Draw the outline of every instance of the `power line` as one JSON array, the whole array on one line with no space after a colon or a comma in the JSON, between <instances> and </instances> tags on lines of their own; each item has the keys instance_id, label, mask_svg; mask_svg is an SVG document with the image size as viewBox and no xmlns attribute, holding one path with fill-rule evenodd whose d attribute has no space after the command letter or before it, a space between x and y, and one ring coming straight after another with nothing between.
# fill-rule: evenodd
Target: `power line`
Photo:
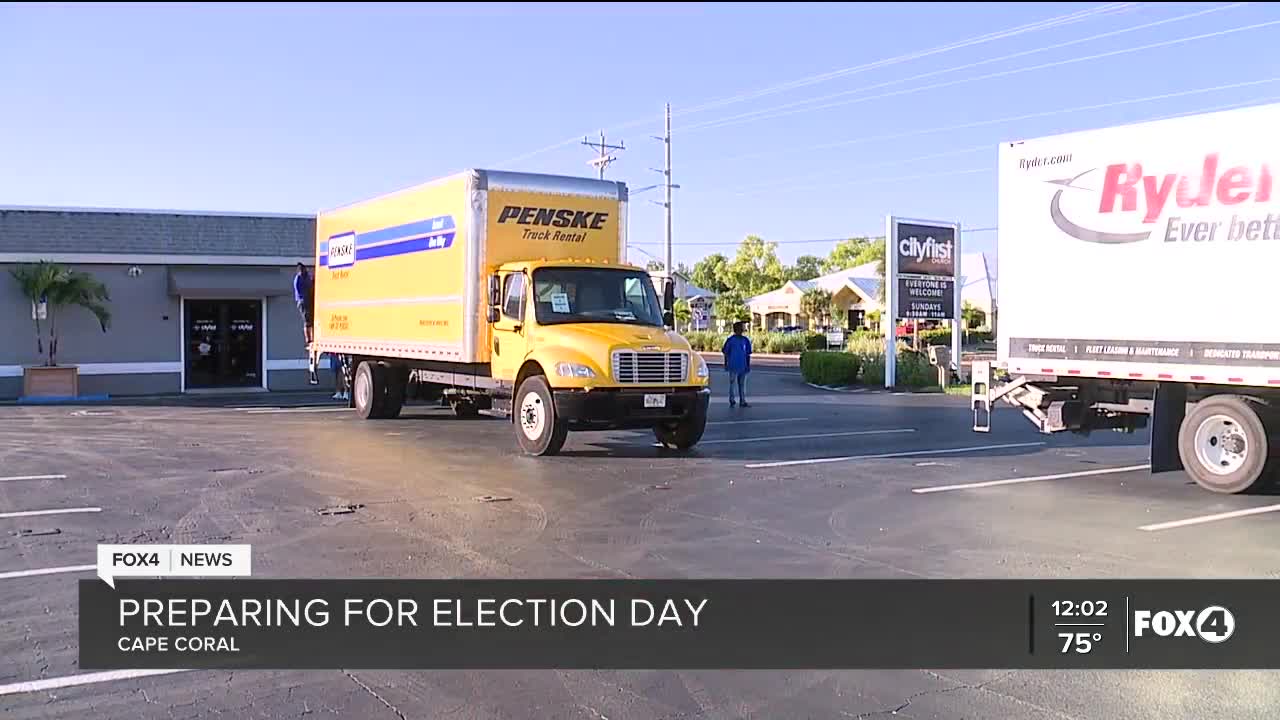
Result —
<instances>
[{"instance_id":1,"label":"power line","mask_svg":"<svg viewBox=\"0 0 1280 720\"><path fill-rule=\"evenodd\" d=\"M923 58L1001 39L1075 23L1095 16L1108 15L1120 10L1132 9L1146 3L1112 3L1105 5L1088 8L1047 19L977 36L945 45L848 67L704 103L685 110L682 114L699 112L819 83L886 66Z\"/></svg>"},{"instance_id":2,"label":"power line","mask_svg":"<svg viewBox=\"0 0 1280 720\"><path fill-rule=\"evenodd\" d=\"M1252 4L1248 2L1239 2L1234 4L1217 6L1178 16L1064 42L934 71L854 89L806 99L696 124L684 128L683 132L692 132L697 130L717 128L759 120L763 120L835 106L830 105L819 108L804 108L790 112L778 112L789 109L881 88L982 66L998 62L1041 53L1172 23L1179 22L1212 13Z\"/></svg>"},{"instance_id":3,"label":"power line","mask_svg":"<svg viewBox=\"0 0 1280 720\"><path fill-rule=\"evenodd\" d=\"M1156 101L1280 82L1280 76L1269 78L1234 83L1095 104L1050 110L912 131L860 138L806 148L808 150L822 150L853 145L971 128L1017 121ZM792 182L816 177L811 175L806 177L795 177L788 180L721 191L742 194L751 194L777 188L788 190L835 186L830 184L791 186ZM864 169L969 153L983 149L994 150L998 143L993 142L986 145L964 148L911 158L866 165L854 169ZM1207 112L1212 110L1200 109L1192 113ZM797 152L805 149L794 149L790 152Z\"/></svg>"},{"instance_id":4,"label":"power line","mask_svg":"<svg viewBox=\"0 0 1280 720\"><path fill-rule=\"evenodd\" d=\"M849 168L847 167L835 170L794 177L787 179L737 188L726 189L712 188L705 191L711 193L729 193L737 195L749 195L781 188L787 190L805 188L811 189L819 187L838 186L841 181L835 180L833 185L821 184L794 186L790 183L800 180L807 180L849 171L894 166L915 162L991 150L995 148L995 143L985 143L980 145L928 154L909 158L896 159Z\"/></svg>"},{"instance_id":5,"label":"power line","mask_svg":"<svg viewBox=\"0 0 1280 720\"><path fill-rule=\"evenodd\" d=\"M888 97L908 94L1026 72L1127 54L1246 31L1280 25L1280 20L1265 22L1144 45L1075 58L1072 58L1034 66L1019 68L973 77L911 88L834 103L809 109L819 109L863 102ZM824 149L862 142L858 140L839 143L744 154L725 159L743 159L759 157L779 153Z\"/></svg>"},{"instance_id":6,"label":"power line","mask_svg":"<svg viewBox=\"0 0 1280 720\"><path fill-rule=\"evenodd\" d=\"M880 236L874 233L870 233L862 236L853 235L837 238L828 238L805 240L792 240L766 241L767 244L784 245L815 244L822 243L839 243L854 237L863 237L874 238ZM741 240L718 242L703 242L681 243L679 247L700 246L732 246L741 244ZM998 228L994 226L968 229L961 226L961 234L995 232ZM644 246L661 245L661 242L629 242L628 246Z\"/></svg>"},{"instance_id":7,"label":"power line","mask_svg":"<svg viewBox=\"0 0 1280 720\"><path fill-rule=\"evenodd\" d=\"M1145 3L1111 3L1104 5L1083 9L1044 20L975 37L926 50L832 71L753 91L746 92L697 105L676 114L683 115L732 104L807 85L818 83L857 72L899 63L961 48L1083 21L1090 18L1104 16L1136 8ZM577 135L517 156L493 165L507 166L577 143L580 136ZM648 115L637 119L610 126L610 130L617 131L650 124L654 120Z\"/></svg>"}]
</instances>

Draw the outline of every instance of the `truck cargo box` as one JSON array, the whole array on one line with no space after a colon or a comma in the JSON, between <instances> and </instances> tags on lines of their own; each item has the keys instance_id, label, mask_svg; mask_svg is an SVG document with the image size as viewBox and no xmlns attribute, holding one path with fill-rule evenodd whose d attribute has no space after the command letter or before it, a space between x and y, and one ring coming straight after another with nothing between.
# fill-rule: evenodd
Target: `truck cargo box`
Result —
<instances>
[{"instance_id":1,"label":"truck cargo box","mask_svg":"<svg viewBox=\"0 0 1280 720\"><path fill-rule=\"evenodd\" d=\"M1280 324L1274 317L1280 285L1280 186L1280 103L1003 144L999 151L998 359L1011 374L1069 376L1280 387Z\"/></svg>"},{"instance_id":2,"label":"truck cargo box","mask_svg":"<svg viewBox=\"0 0 1280 720\"><path fill-rule=\"evenodd\" d=\"M486 277L504 262L523 259L589 259L599 262L617 262L625 255L626 185L590 179L478 170L470 170L443 179L320 214L317 220L315 291L315 351L466 363L486 363L490 359L489 325L486 321Z\"/></svg>"}]
</instances>

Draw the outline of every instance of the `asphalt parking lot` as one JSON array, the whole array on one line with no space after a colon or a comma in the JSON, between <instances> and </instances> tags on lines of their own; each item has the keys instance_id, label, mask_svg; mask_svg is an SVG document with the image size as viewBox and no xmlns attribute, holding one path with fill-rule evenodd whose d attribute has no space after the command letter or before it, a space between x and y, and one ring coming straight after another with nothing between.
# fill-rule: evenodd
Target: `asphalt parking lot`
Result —
<instances>
[{"instance_id":1,"label":"asphalt parking lot","mask_svg":"<svg viewBox=\"0 0 1280 720\"><path fill-rule=\"evenodd\" d=\"M972 671L746 672L552 672L205 672L86 675L77 668L76 580L90 576L96 543L252 543L258 577L663 577L1276 578L1280 573L1279 496L1210 496L1179 473L1146 473L1145 435L1040 437L1012 409L999 413L992 434L972 434L964 397L827 392L805 386L791 367L759 367L748 389L753 407L730 410L718 393L705 441L688 457L662 452L645 432L572 434L561 457L535 459L519 456L509 425L494 419L460 420L438 408L411 407L401 419L366 423L321 397L282 396L67 407L0 407L0 718L300 718L823 718L1070 719L1273 718L1280 707L1280 673ZM321 515L318 509L357 504L353 513Z\"/></svg>"}]
</instances>

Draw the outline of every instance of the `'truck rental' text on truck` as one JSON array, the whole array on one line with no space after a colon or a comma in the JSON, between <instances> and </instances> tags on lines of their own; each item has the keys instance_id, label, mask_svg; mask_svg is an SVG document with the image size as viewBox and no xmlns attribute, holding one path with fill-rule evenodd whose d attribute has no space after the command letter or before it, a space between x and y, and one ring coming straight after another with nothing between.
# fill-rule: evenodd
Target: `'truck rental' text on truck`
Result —
<instances>
[{"instance_id":1,"label":"'truck rental' text on truck","mask_svg":"<svg viewBox=\"0 0 1280 720\"><path fill-rule=\"evenodd\" d=\"M998 364L1010 374L1008 385L992 387L989 365L977 364L972 375L975 430L988 430L991 404L1002 398L1020 409L1044 431L1132 430L1151 421L1151 465L1154 472L1184 468L1199 485L1215 492L1238 493L1257 486L1280 452L1280 244L1280 105L1266 105L1005 144L999 153Z\"/></svg>"},{"instance_id":2,"label":"'truck rental' text on truck","mask_svg":"<svg viewBox=\"0 0 1280 720\"><path fill-rule=\"evenodd\" d=\"M352 399L358 414L367 419L396 417L410 391L448 400L460 417L487 411L512 418L521 448L532 455L558 453L570 429L653 428L660 443L685 450L702 439L709 396L707 367L683 337L669 330L671 296L667 292L665 310L646 271L625 264L627 190L625 184L578 178L475 170L318 215L312 364L322 352L352 356Z\"/></svg>"}]
</instances>

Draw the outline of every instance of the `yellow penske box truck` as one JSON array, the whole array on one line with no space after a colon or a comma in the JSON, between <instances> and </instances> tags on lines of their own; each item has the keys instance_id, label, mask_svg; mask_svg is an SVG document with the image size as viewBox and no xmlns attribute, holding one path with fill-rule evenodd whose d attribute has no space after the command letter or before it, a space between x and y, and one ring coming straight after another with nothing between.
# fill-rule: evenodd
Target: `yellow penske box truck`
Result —
<instances>
[{"instance_id":1,"label":"yellow penske box truck","mask_svg":"<svg viewBox=\"0 0 1280 720\"><path fill-rule=\"evenodd\" d=\"M350 357L352 403L360 418L396 418L409 395L442 399L462 418L484 413L511 419L522 451L536 456L558 453L569 431L651 427L661 444L680 451L694 446L704 433L709 395L707 366L684 338L671 330L672 291L666 288L661 302L646 271L625 264L627 191L625 184L581 178L474 170L320 214L317 220L314 338L310 351L312 368L323 352Z\"/></svg>"}]
</instances>

